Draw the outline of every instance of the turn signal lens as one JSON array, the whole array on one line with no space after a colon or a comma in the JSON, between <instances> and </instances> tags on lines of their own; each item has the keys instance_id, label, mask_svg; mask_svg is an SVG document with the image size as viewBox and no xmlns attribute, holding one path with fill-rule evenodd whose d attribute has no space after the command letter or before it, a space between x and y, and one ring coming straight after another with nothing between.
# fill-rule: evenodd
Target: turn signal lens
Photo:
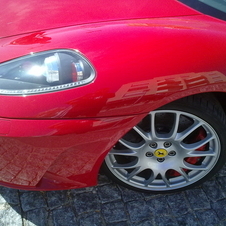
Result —
<instances>
[{"instance_id":1,"label":"turn signal lens","mask_svg":"<svg viewBox=\"0 0 226 226\"><path fill-rule=\"evenodd\" d=\"M93 81L95 77L95 70L86 58L77 52L70 50L66 50L55 50L32 54L22 57L0 64L0 94L13 95L23 95L36 94L40 93L57 91L72 88L79 86L85 85Z\"/></svg>"}]
</instances>

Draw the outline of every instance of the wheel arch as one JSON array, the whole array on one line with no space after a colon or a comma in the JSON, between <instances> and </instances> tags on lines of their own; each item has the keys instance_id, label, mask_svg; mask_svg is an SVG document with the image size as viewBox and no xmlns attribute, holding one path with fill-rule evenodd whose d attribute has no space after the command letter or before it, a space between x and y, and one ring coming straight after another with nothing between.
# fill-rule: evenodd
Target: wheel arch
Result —
<instances>
[{"instance_id":1,"label":"wheel arch","mask_svg":"<svg viewBox=\"0 0 226 226\"><path fill-rule=\"evenodd\" d=\"M188 96L181 98L180 98L165 105L157 109L161 111L165 110L169 112L167 113L172 113L172 111L183 111L189 113L185 116L194 115L190 118L193 120L203 120L207 122L207 126L203 127L201 126L197 127L198 129L202 128L203 129L208 127L214 134L216 130L212 128L218 128L218 135L222 135L220 137L216 138L216 143L215 142L210 145L217 143L216 147L217 147L216 151L217 150L219 146L217 145L221 144L223 149L219 148L222 150L226 150L226 143L223 135L221 134L225 134L224 126L226 125L225 121L225 109L223 101L225 96L225 93L220 93L210 92L208 93L202 93ZM106 159L106 161L103 166L103 168L109 177L118 183L124 186L134 189L134 190L138 190L142 187L137 186L137 179L134 179L134 187L132 188L130 182L126 182L130 180L131 179L127 180L125 179L126 175L125 173L118 173L117 169L117 167L119 168L124 166L120 166L120 164L123 164L123 160L118 157L114 160L118 163L119 160L119 165L117 165L116 163L116 168L117 173L114 175L118 176L114 177L112 172L111 174L109 168L108 168L110 163L111 166L111 160ZM223 156L225 156L225 151L222 151L219 158L217 163L214 162L213 165L208 174L204 174L197 180L195 179L194 184L195 185L199 184L204 181L208 178L210 178L221 168L224 163L225 159ZM143 140L149 142L152 136L150 136L145 135L149 131L151 131L151 129L147 129L145 125L149 121L145 121L142 127L142 124L138 125L141 129L139 130L138 135L143 131L144 133L144 137L149 137ZM128 171L129 174L134 175L132 174L137 175L137 172L141 173L145 171L146 170L140 171L135 171L138 170L132 167L128 168L127 169L129 163L134 164L135 160L133 159L129 162L127 162L131 160L125 159L125 170L131 168L132 170L133 171ZM125 150L123 149L119 149L122 147L115 145L115 147L113 150L113 154L111 151L111 155L118 156L119 156L120 150ZM147 150L150 151L148 148L146 149L142 147L144 146L140 146L140 151L142 152L146 152ZM154 189L155 190L148 190L155 193L156 191L161 193L164 190L158 190L158 191ZM132 143L137 143L137 144L141 143L140 140L133 140ZM132 138L127 136L128 137L126 137L122 139L129 140L134 138L132 136ZM188 188L192 187L193 181L191 184L189 181L187 188ZM162 143L163 138L159 138L159 145L162 145L161 141ZM183 189L183 187L179 187L174 191L178 191ZM138 177L142 177L146 178L144 173ZM144 153L142 155L138 154L134 156L145 156ZM189 136L193 133L193 137L195 134L193 130L192 132ZM123 152L122 156L126 156L127 155ZM197 165L196 164L196 163L191 162L191 164ZM119 174L122 179L118 179ZM157 150L166 150L161 148ZM165 121L164 120L162 124L163 126ZM196 178L196 174L194 174L194 179L195 177ZM152 148L149 143L149 145L145 147L149 146ZM183 124L186 121L182 121ZM138 129L134 130L138 132ZM204 136L202 133L200 136ZM143 139L143 136L141 136L141 139ZM208 146L204 147L208 149ZM187 161L190 161L189 157ZM174 148L173 150L175 150L176 145ZM118 150L119 152L118 152L114 150ZM155 155L152 154L151 157ZM192 162L195 159L193 158ZM175 169L173 168L168 168L171 169ZM209 121L211 121L210 125ZM134 150L133 148L130 150ZM211 148L208 150L212 150ZM201 151L199 150L197 149L197 151ZM191 157L195 157L197 156L193 156ZM150 176L151 180L152 176ZM193 109L190 108L193 107ZM186 120L185 117L184 120ZM130 155L127 156L130 157ZM196 170L193 171L196 172ZM169 192L168 189L167 192ZM156 139L158 138L153 138ZM194 143L196 142L195 140ZM151 156L146 156L149 157ZM145 179L148 180L150 179Z\"/></svg>"}]
</instances>

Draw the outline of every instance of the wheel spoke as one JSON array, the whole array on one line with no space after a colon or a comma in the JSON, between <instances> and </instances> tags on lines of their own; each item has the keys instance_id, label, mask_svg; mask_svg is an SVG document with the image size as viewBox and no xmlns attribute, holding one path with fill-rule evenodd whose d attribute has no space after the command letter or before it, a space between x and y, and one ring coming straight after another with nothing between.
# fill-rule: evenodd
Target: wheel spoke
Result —
<instances>
[{"instance_id":1,"label":"wheel spoke","mask_svg":"<svg viewBox=\"0 0 226 226\"><path fill-rule=\"evenodd\" d=\"M180 112L176 112L171 114L175 115L174 116L174 123L171 129L168 133L158 134L157 130L156 132L155 122L155 118L156 114L158 114L159 113L155 113L151 114L151 135L153 139L175 139L176 135L177 137L178 132L178 128L180 123L180 118L181 114Z\"/></svg>"},{"instance_id":2,"label":"wheel spoke","mask_svg":"<svg viewBox=\"0 0 226 226\"><path fill-rule=\"evenodd\" d=\"M152 139L156 139L157 137L155 125L155 113L154 113L150 115L151 117L151 135Z\"/></svg>"},{"instance_id":3,"label":"wheel spoke","mask_svg":"<svg viewBox=\"0 0 226 226\"><path fill-rule=\"evenodd\" d=\"M136 151L127 149L126 150L122 150L112 149L109 154L111 155L115 155L128 156L138 156L138 153Z\"/></svg>"},{"instance_id":4,"label":"wheel spoke","mask_svg":"<svg viewBox=\"0 0 226 226\"><path fill-rule=\"evenodd\" d=\"M169 186L170 188L170 182L166 177L166 173L163 169L161 172L158 172L154 170L152 173L152 174L149 179L145 181L145 186L151 185L154 180L159 176L161 176L162 180L168 188Z\"/></svg>"},{"instance_id":5,"label":"wheel spoke","mask_svg":"<svg viewBox=\"0 0 226 226\"><path fill-rule=\"evenodd\" d=\"M210 151L194 151L187 153L186 157L205 157L210 156L214 156L217 154L212 150L208 150Z\"/></svg>"},{"instance_id":6,"label":"wheel spoke","mask_svg":"<svg viewBox=\"0 0 226 226\"><path fill-rule=\"evenodd\" d=\"M199 170L204 171L208 170L208 166L204 165L196 165L190 164L186 162L184 162L184 164L183 168L190 170Z\"/></svg>"},{"instance_id":7,"label":"wheel spoke","mask_svg":"<svg viewBox=\"0 0 226 226\"><path fill-rule=\"evenodd\" d=\"M142 130L140 127L136 126L132 128L146 141L150 141L152 139L150 133L148 133Z\"/></svg>"},{"instance_id":8,"label":"wheel spoke","mask_svg":"<svg viewBox=\"0 0 226 226\"><path fill-rule=\"evenodd\" d=\"M166 174L164 173L159 174L161 175L162 179L167 187L170 187L170 181L166 178Z\"/></svg>"},{"instance_id":9,"label":"wheel spoke","mask_svg":"<svg viewBox=\"0 0 226 226\"><path fill-rule=\"evenodd\" d=\"M140 166L136 168L131 172L127 174L127 180L129 180L133 177L137 175L144 170L141 166Z\"/></svg>"},{"instance_id":10,"label":"wheel spoke","mask_svg":"<svg viewBox=\"0 0 226 226\"><path fill-rule=\"evenodd\" d=\"M196 129L202 125L202 123L196 120L195 120L193 124L194 125L192 125L188 128L182 132L177 134L176 138L174 139L178 141L183 141L186 137L196 130Z\"/></svg>"},{"instance_id":11,"label":"wheel spoke","mask_svg":"<svg viewBox=\"0 0 226 226\"><path fill-rule=\"evenodd\" d=\"M152 171L152 173L149 179L145 180L145 184L144 184L146 187L152 183L156 178L158 175L158 173L154 171Z\"/></svg>"},{"instance_id":12,"label":"wheel spoke","mask_svg":"<svg viewBox=\"0 0 226 226\"><path fill-rule=\"evenodd\" d=\"M138 166L137 162L139 161L135 160L133 161L132 161L128 163L122 164L115 162L112 164L112 168L115 169L130 169L139 167L141 166Z\"/></svg>"},{"instance_id":13,"label":"wheel spoke","mask_svg":"<svg viewBox=\"0 0 226 226\"><path fill-rule=\"evenodd\" d=\"M178 128L180 121L180 116L181 114L177 112L178 113L175 113L174 125L173 126L170 132L166 138L171 139L175 139L176 136L178 132Z\"/></svg>"},{"instance_id":14,"label":"wheel spoke","mask_svg":"<svg viewBox=\"0 0 226 226\"><path fill-rule=\"evenodd\" d=\"M195 143L190 144L186 144L184 143L183 142L182 147L188 151L196 150L203 146L215 138L212 134L208 134L207 137L206 137L202 140Z\"/></svg>"},{"instance_id":15,"label":"wheel spoke","mask_svg":"<svg viewBox=\"0 0 226 226\"><path fill-rule=\"evenodd\" d=\"M145 144L146 143L141 142L137 143L133 143L125 140L124 139L120 139L119 142L123 145L129 149L134 150L138 150L142 148Z\"/></svg>"},{"instance_id":16,"label":"wheel spoke","mask_svg":"<svg viewBox=\"0 0 226 226\"><path fill-rule=\"evenodd\" d=\"M176 169L177 172L181 174L182 178L183 176L184 178L188 183L189 179L189 178L185 171L181 168Z\"/></svg>"}]
</instances>

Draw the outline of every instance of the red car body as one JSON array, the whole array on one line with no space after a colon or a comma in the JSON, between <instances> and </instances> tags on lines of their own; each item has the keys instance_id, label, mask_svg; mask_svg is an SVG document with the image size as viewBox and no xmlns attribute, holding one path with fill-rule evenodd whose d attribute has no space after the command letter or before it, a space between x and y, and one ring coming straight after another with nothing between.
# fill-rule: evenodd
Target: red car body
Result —
<instances>
[{"instance_id":1,"label":"red car body","mask_svg":"<svg viewBox=\"0 0 226 226\"><path fill-rule=\"evenodd\" d=\"M226 22L202 14L174 0L138 1L115 1L101 0L95 1L85 0L81 1L29 0L17 1L3 0L0 12L0 63L6 62L33 53L57 49L75 49L85 56L92 64L96 73L95 80L90 84L60 91L33 95L0 95L0 184L6 186L22 189L49 190L78 188L96 185L98 173L106 155L120 138L151 111L180 98L200 93L226 92Z\"/></svg>"}]
</instances>

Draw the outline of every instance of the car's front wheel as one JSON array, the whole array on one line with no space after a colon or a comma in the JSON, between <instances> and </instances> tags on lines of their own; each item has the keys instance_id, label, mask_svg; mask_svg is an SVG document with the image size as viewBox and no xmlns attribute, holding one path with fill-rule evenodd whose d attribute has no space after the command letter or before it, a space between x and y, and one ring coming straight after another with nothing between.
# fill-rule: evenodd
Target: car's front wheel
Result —
<instances>
[{"instance_id":1,"label":"car's front wheel","mask_svg":"<svg viewBox=\"0 0 226 226\"><path fill-rule=\"evenodd\" d=\"M158 192L168 192L182 190L199 184L211 177L223 166L226 158L226 154L225 150L226 146L225 119L224 113L220 106L214 98L205 98L198 96L192 96L172 103L160 109L151 112L138 124L116 143L112 150L107 154L103 167L106 174L118 183L132 189L143 191Z\"/></svg>"}]
</instances>

